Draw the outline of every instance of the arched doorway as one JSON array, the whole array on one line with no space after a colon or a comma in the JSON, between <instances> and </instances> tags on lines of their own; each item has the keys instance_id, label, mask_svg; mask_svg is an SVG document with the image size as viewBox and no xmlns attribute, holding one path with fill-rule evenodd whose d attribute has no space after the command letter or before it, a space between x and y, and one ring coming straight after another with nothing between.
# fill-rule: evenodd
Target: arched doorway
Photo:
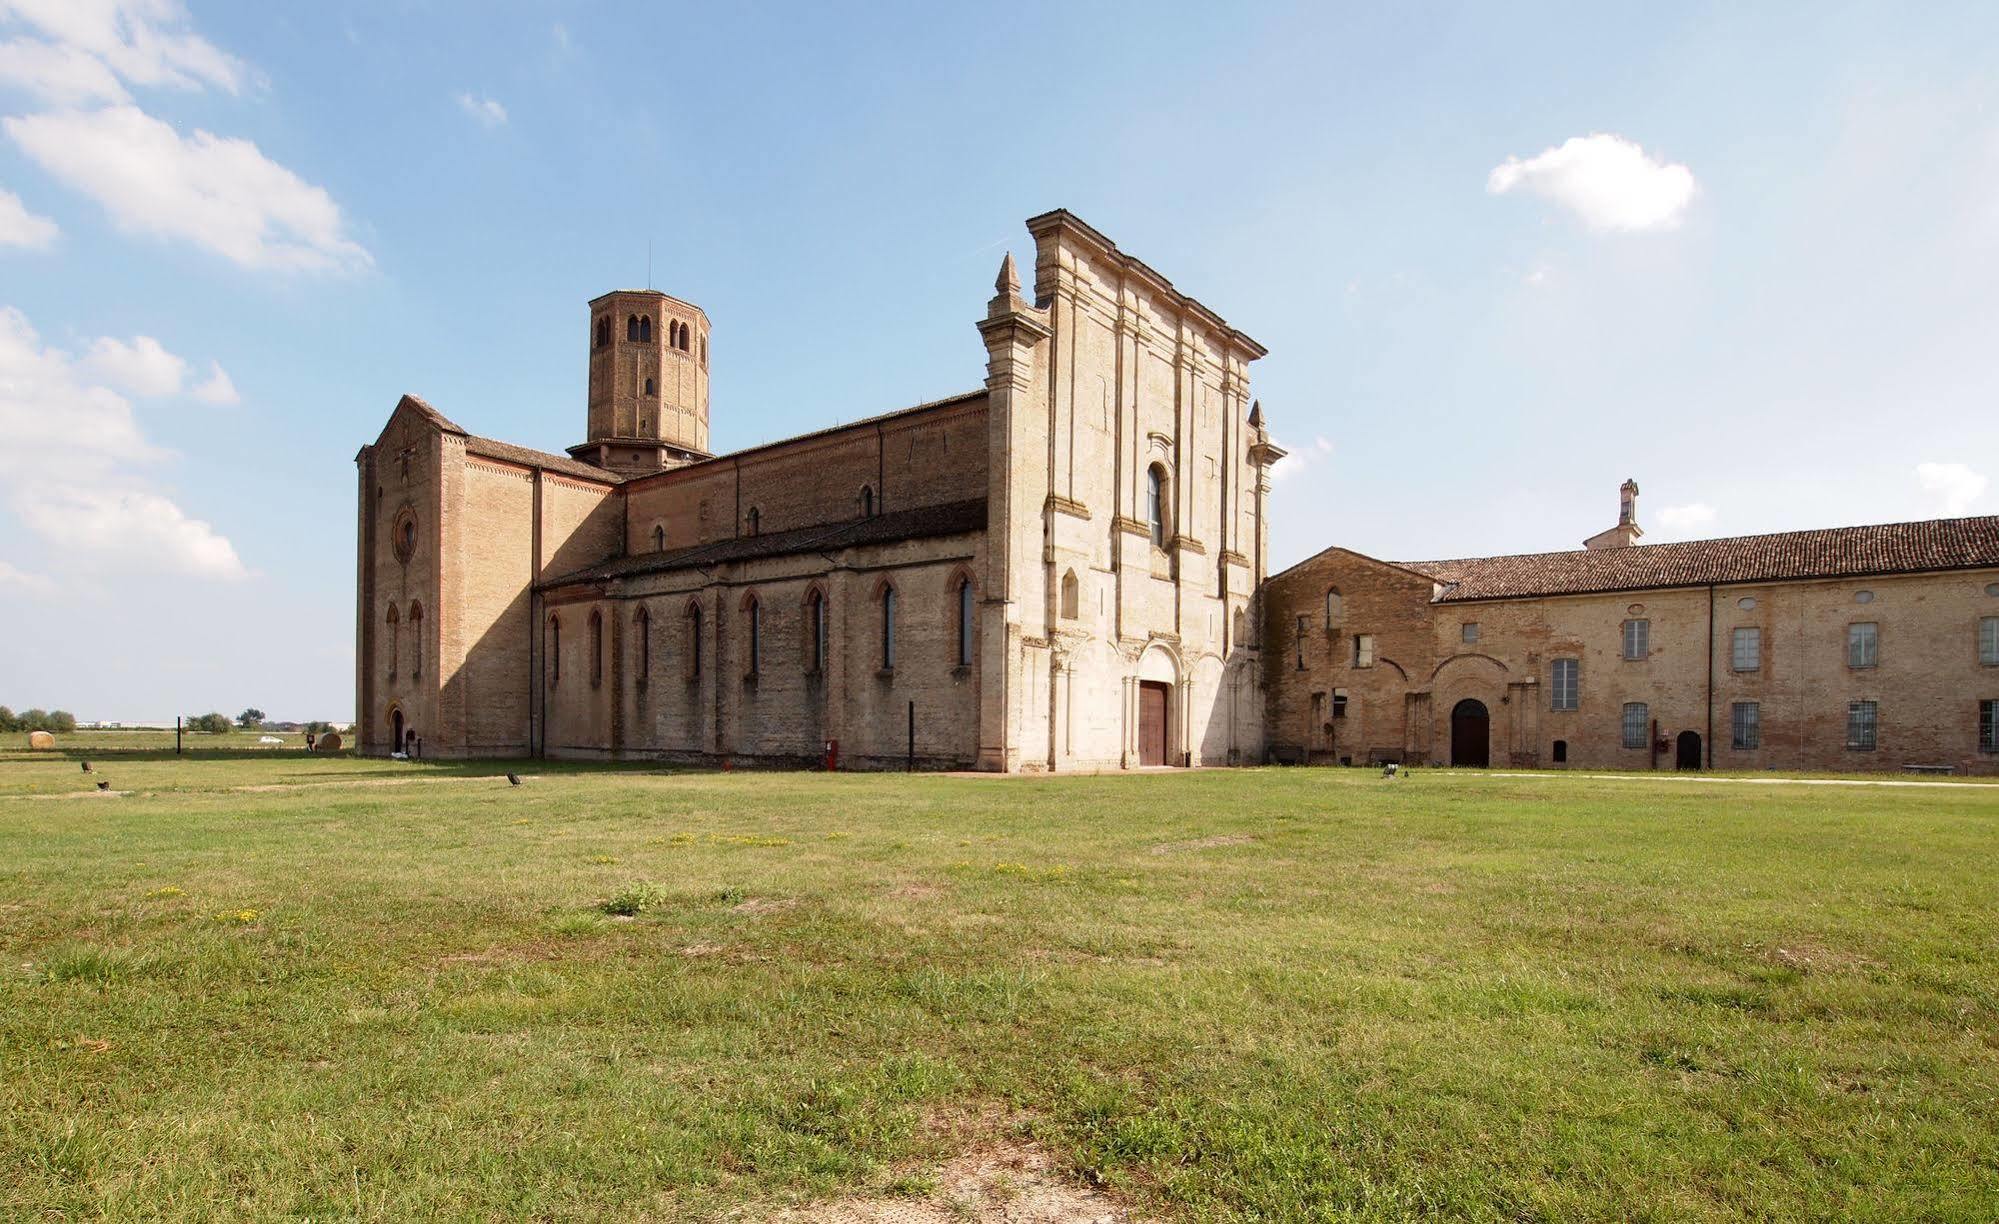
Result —
<instances>
[{"instance_id":1,"label":"arched doorway","mask_svg":"<svg viewBox=\"0 0 1999 1224\"><path fill-rule=\"evenodd\" d=\"M405 731L405 725L404 716L400 708L394 708L391 714L391 753L403 751L403 743Z\"/></svg>"},{"instance_id":2,"label":"arched doorway","mask_svg":"<svg viewBox=\"0 0 1999 1224\"><path fill-rule=\"evenodd\" d=\"M1484 702L1468 698L1458 702L1453 708L1451 715L1451 764L1455 767L1485 767L1489 765L1489 714Z\"/></svg>"},{"instance_id":3,"label":"arched doorway","mask_svg":"<svg viewBox=\"0 0 1999 1224\"><path fill-rule=\"evenodd\" d=\"M1696 731L1688 730L1679 734L1676 743L1676 768L1680 770L1698 770L1702 768L1702 738Z\"/></svg>"}]
</instances>

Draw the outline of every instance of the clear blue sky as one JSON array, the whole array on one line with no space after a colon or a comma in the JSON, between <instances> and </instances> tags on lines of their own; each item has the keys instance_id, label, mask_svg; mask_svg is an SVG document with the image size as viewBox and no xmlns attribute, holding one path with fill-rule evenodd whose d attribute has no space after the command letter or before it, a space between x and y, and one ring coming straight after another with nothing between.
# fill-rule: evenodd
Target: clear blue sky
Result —
<instances>
[{"instance_id":1,"label":"clear blue sky","mask_svg":"<svg viewBox=\"0 0 1999 1224\"><path fill-rule=\"evenodd\" d=\"M279 718L351 715L354 457L403 392L417 392L473 431L556 451L581 439L588 298L647 279L706 308L715 325L712 445L724 450L978 386L984 357L974 326L1004 248L1026 257L1025 217L1067 206L1271 348L1253 380L1289 460L1275 492L1273 558L1282 566L1332 542L1397 559L1568 548L1613 520L1618 482L1636 476L1649 540L1999 511L1999 5L1116 5L176 4L168 0L0 0L0 702L127 719L256 704Z\"/></svg>"}]
</instances>

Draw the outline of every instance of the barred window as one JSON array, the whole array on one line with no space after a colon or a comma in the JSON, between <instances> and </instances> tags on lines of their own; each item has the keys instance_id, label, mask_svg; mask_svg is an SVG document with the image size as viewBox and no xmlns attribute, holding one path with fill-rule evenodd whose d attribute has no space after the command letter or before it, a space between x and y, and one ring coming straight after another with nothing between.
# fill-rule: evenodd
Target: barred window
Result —
<instances>
[{"instance_id":1,"label":"barred window","mask_svg":"<svg viewBox=\"0 0 1999 1224\"><path fill-rule=\"evenodd\" d=\"M1732 635L1732 670L1739 672L1752 672L1760 669L1760 627L1736 627Z\"/></svg>"},{"instance_id":2,"label":"barred window","mask_svg":"<svg viewBox=\"0 0 1999 1224\"><path fill-rule=\"evenodd\" d=\"M1999 700L1982 700L1979 704L1979 751L1986 753L1999 753Z\"/></svg>"},{"instance_id":3,"label":"barred window","mask_svg":"<svg viewBox=\"0 0 1999 1224\"><path fill-rule=\"evenodd\" d=\"M1624 703L1622 710L1622 744L1626 749L1642 749L1648 745L1649 708L1647 703Z\"/></svg>"},{"instance_id":4,"label":"barred window","mask_svg":"<svg viewBox=\"0 0 1999 1224\"><path fill-rule=\"evenodd\" d=\"M1649 619L1630 619L1623 622L1623 657L1628 660L1642 660L1649 656Z\"/></svg>"},{"instance_id":5,"label":"barred window","mask_svg":"<svg viewBox=\"0 0 1999 1224\"><path fill-rule=\"evenodd\" d=\"M1572 658L1556 658L1551 663L1551 709L1558 711L1573 711L1579 708L1579 660Z\"/></svg>"},{"instance_id":6,"label":"barred window","mask_svg":"<svg viewBox=\"0 0 1999 1224\"><path fill-rule=\"evenodd\" d=\"M1872 751L1876 749L1878 716L1877 703L1873 701L1853 701L1849 703L1847 727L1847 748L1851 750Z\"/></svg>"},{"instance_id":7,"label":"barred window","mask_svg":"<svg viewBox=\"0 0 1999 1224\"><path fill-rule=\"evenodd\" d=\"M1850 668L1870 668L1876 666L1878 661L1878 624L1871 622L1849 624L1847 659Z\"/></svg>"},{"instance_id":8,"label":"barred window","mask_svg":"<svg viewBox=\"0 0 1999 1224\"><path fill-rule=\"evenodd\" d=\"M1753 750L1760 747L1760 704L1755 702L1738 702L1731 705L1732 747L1737 750Z\"/></svg>"},{"instance_id":9,"label":"barred window","mask_svg":"<svg viewBox=\"0 0 1999 1224\"><path fill-rule=\"evenodd\" d=\"M1979 660L1982 665L1999 666L1999 616L1981 618L1979 626Z\"/></svg>"}]
</instances>

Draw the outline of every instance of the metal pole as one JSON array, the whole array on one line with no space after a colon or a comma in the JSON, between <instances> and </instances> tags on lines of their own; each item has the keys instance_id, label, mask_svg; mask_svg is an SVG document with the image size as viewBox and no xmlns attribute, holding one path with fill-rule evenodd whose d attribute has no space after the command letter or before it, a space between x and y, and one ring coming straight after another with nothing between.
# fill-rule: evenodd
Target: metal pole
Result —
<instances>
[{"instance_id":1,"label":"metal pole","mask_svg":"<svg viewBox=\"0 0 1999 1224\"><path fill-rule=\"evenodd\" d=\"M176 716L176 755L182 754L182 716Z\"/></svg>"},{"instance_id":2,"label":"metal pole","mask_svg":"<svg viewBox=\"0 0 1999 1224\"><path fill-rule=\"evenodd\" d=\"M908 704L907 711L907 745L906 772L914 772L915 718L914 703L912 699Z\"/></svg>"}]
</instances>

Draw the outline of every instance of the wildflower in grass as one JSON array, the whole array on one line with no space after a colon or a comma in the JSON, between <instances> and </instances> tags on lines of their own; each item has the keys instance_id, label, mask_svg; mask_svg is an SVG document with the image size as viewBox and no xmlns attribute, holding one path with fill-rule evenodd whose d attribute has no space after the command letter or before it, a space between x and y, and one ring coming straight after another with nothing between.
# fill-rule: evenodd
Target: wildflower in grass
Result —
<instances>
[{"instance_id":1,"label":"wildflower in grass","mask_svg":"<svg viewBox=\"0 0 1999 1224\"><path fill-rule=\"evenodd\" d=\"M595 855L588 860L594 864L605 865L616 864L619 860L613 856L603 855Z\"/></svg>"},{"instance_id":2,"label":"wildflower in grass","mask_svg":"<svg viewBox=\"0 0 1999 1224\"><path fill-rule=\"evenodd\" d=\"M256 923L261 916L258 910L251 908L221 911L217 916L218 920L234 925L250 925Z\"/></svg>"},{"instance_id":3,"label":"wildflower in grass","mask_svg":"<svg viewBox=\"0 0 1999 1224\"><path fill-rule=\"evenodd\" d=\"M732 835L720 835L710 834L709 838L710 844L726 844L759 847L779 847L792 845L791 839L776 836L740 834Z\"/></svg>"},{"instance_id":4,"label":"wildflower in grass","mask_svg":"<svg viewBox=\"0 0 1999 1224\"><path fill-rule=\"evenodd\" d=\"M842 840L848 838L851 834L836 831L825 834L825 840Z\"/></svg>"},{"instance_id":5,"label":"wildflower in grass","mask_svg":"<svg viewBox=\"0 0 1999 1224\"><path fill-rule=\"evenodd\" d=\"M185 892L182 888L172 885L168 885L153 890L146 895L151 898L168 898L181 896Z\"/></svg>"},{"instance_id":6,"label":"wildflower in grass","mask_svg":"<svg viewBox=\"0 0 1999 1224\"><path fill-rule=\"evenodd\" d=\"M598 904L598 909L606 914L623 917L632 917L657 906L664 900L664 892L657 885L643 882L634 882Z\"/></svg>"},{"instance_id":7,"label":"wildflower in grass","mask_svg":"<svg viewBox=\"0 0 1999 1224\"><path fill-rule=\"evenodd\" d=\"M696 839L695 835L690 832L675 833L669 840L672 845L685 845L692 844Z\"/></svg>"},{"instance_id":8,"label":"wildflower in grass","mask_svg":"<svg viewBox=\"0 0 1999 1224\"><path fill-rule=\"evenodd\" d=\"M1068 874L1068 867L1061 865L1038 867L1016 862L1003 862L996 863L992 869L995 874L1017 876L1028 879L1041 880L1060 879Z\"/></svg>"}]
</instances>

